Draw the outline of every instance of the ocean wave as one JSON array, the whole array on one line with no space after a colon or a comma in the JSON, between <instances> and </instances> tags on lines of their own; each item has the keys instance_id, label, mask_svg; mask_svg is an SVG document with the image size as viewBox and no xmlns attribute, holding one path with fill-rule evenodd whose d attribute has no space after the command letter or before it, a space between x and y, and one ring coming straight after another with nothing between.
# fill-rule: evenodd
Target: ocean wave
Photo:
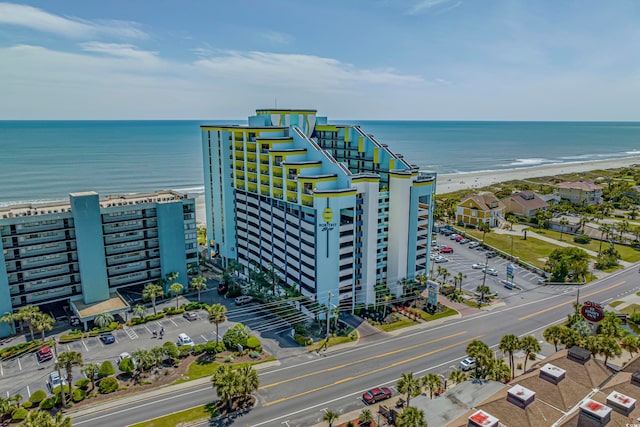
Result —
<instances>
[{"instance_id":1,"label":"ocean wave","mask_svg":"<svg viewBox=\"0 0 640 427\"><path fill-rule=\"evenodd\" d=\"M523 159L515 159L515 161L506 164L500 165L502 166L525 167L551 163L555 162L552 160L541 158L525 158Z\"/></svg>"},{"instance_id":2,"label":"ocean wave","mask_svg":"<svg viewBox=\"0 0 640 427\"><path fill-rule=\"evenodd\" d=\"M65 198L39 199L21 200L15 201L16 200L10 201L0 201L0 208L18 205L23 205L27 204L38 205L54 203L69 202L69 197Z\"/></svg>"},{"instance_id":3,"label":"ocean wave","mask_svg":"<svg viewBox=\"0 0 640 427\"><path fill-rule=\"evenodd\" d=\"M190 194L204 194L204 186L198 186L196 187L179 188L171 189L174 191Z\"/></svg>"}]
</instances>

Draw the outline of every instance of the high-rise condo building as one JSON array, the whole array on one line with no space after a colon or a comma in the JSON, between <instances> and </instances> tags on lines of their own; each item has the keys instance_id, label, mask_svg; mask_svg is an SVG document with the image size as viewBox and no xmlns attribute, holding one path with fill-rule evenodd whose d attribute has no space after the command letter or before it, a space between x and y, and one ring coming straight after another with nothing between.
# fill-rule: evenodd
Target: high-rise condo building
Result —
<instances>
[{"instance_id":1,"label":"high-rise condo building","mask_svg":"<svg viewBox=\"0 0 640 427\"><path fill-rule=\"evenodd\" d=\"M197 238L194 199L173 191L161 191L153 193L108 196L101 199L96 192L71 193L69 202L56 202L44 204L21 204L0 208L0 315L27 305L38 305L45 311L54 310L53 305L70 305L70 311L85 322L105 311L114 313L128 309L128 305L115 290L122 288L145 285L176 271L186 287L188 264L197 264ZM7 323L0 323L0 336L6 336L11 332Z\"/></svg>"},{"instance_id":2,"label":"high-rise condo building","mask_svg":"<svg viewBox=\"0 0 640 427\"><path fill-rule=\"evenodd\" d=\"M356 125L329 124L326 117L317 117L315 110L294 110L264 109L249 117L247 125L201 125L203 150L208 239L212 257L225 265L230 259L239 262L248 271L257 267L265 271L274 269L288 286L300 286L301 292L323 304L339 304L345 309L375 302L375 284L384 282L396 296L402 292L401 280L412 279L428 270L436 179L435 173L424 173Z\"/></svg>"}]
</instances>

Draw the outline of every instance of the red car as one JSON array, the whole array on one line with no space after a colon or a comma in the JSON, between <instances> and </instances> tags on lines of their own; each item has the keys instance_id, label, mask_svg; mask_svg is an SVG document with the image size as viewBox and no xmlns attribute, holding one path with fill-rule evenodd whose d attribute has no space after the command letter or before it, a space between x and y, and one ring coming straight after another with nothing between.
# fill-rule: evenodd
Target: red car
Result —
<instances>
[{"instance_id":1,"label":"red car","mask_svg":"<svg viewBox=\"0 0 640 427\"><path fill-rule=\"evenodd\" d=\"M464 239L464 236L460 235L458 235L455 240L457 242L459 242Z\"/></svg>"},{"instance_id":2,"label":"red car","mask_svg":"<svg viewBox=\"0 0 640 427\"><path fill-rule=\"evenodd\" d=\"M377 387L379 388L374 388L368 391L363 394L363 400L368 404L376 403L376 402L387 399L391 397L392 393L390 389L386 387Z\"/></svg>"},{"instance_id":3,"label":"red car","mask_svg":"<svg viewBox=\"0 0 640 427\"><path fill-rule=\"evenodd\" d=\"M54 357L53 354L52 350L47 346L43 346L37 351L36 356L37 358L40 363L50 360Z\"/></svg>"},{"instance_id":4,"label":"red car","mask_svg":"<svg viewBox=\"0 0 640 427\"><path fill-rule=\"evenodd\" d=\"M452 253L454 252L452 247L447 247L449 246L440 249L440 253Z\"/></svg>"}]
</instances>

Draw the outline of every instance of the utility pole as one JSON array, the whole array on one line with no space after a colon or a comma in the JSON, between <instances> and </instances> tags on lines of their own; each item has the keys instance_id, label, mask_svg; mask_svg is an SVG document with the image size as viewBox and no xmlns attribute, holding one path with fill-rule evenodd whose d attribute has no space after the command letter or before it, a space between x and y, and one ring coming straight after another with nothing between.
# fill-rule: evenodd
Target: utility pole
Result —
<instances>
[{"instance_id":1,"label":"utility pole","mask_svg":"<svg viewBox=\"0 0 640 427\"><path fill-rule=\"evenodd\" d=\"M61 372L57 349L56 337L54 335L53 339L54 353L56 365L58 376L60 380L60 388L61 396L63 404L63 409L67 408L66 407L65 391L63 378ZM51 392L55 394L54 391L54 386L55 385L51 384Z\"/></svg>"},{"instance_id":2,"label":"utility pole","mask_svg":"<svg viewBox=\"0 0 640 427\"><path fill-rule=\"evenodd\" d=\"M330 290L328 293L327 312L327 320L326 318L327 324L327 333L326 337L327 341L328 342L330 335L330 322L331 302L331 298L333 295Z\"/></svg>"}]
</instances>

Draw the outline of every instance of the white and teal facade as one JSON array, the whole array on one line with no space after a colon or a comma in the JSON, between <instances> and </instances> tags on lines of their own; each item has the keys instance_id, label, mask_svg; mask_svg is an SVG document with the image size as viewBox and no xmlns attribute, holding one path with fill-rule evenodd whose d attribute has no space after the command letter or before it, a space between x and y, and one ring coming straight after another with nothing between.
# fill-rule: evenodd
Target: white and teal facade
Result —
<instances>
[{"instance_id":1,"label":"white and teal facade","mask_svg":"<svg viewBox=\"0 0 640 427\"><path fill-rule=\"evenodd\" d=\"M78 300L87 305L106 300L117 289L153 282L171 272L178 272L180 277L187 281L187 265L197 263L197 238L194 199L173 191L160 191L155 193L116 195L100 198L96 192L71 193L69 202L56 202L44 204L21 204L0 208L0 314L10 312L26 305L37 305ZM10 332L8 324L0 323L0 336L7 336Z\"/></svg>"},{"instance_id":2,"label":"white and teal facade","mask_svg":"<svg viewBox=\"0 0 640 427\"><path fill-rule=\"evenodd\" d=\"M325 305L331 293L331 304L339 302L345 309L375 302L374 285L380 282L386 283L395 295L403 292L399 280L410 279L429 270L429 251L436 180L436 173L423 173L358 126L329 124L326 117L318 117L315 110L257 110L255 116L249 117L247 125L201 125L203 150L208 239L212 256L222 261L237 260L247 270L256 266L267 270L274 264L285 284L299 286L302 293Z\"/></svg>"}]
</instances>

